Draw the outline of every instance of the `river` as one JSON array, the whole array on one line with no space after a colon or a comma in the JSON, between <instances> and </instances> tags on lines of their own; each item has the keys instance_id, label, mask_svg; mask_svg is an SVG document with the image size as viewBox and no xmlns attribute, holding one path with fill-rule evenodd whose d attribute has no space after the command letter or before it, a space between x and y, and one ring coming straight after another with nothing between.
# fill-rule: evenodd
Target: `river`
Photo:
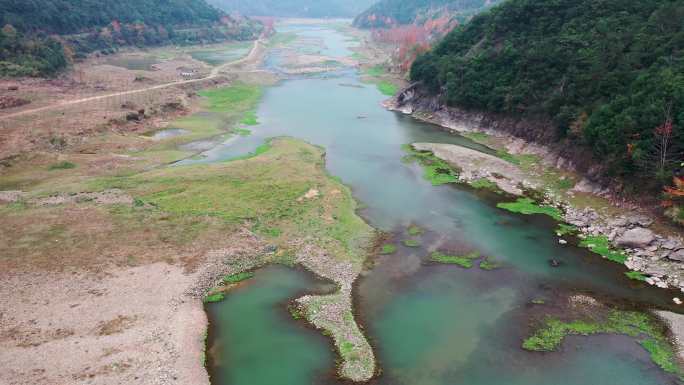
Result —
<instances>
[{"instance_id":1,"label":"river","mask_svg":"<svg viewBox=\"0 0 684 385\"><path fill-rule=\"evenodd\" d=\"M536 299L551 304L569 292L587 293L621 307L669 307L667 294L626 279L623 268L579 247L559 245L553 230L557 224L550 218L518 215L496 208L500 196L453 185L435 186L423 179L421 167L402 163L402 144L417 142L453 143L484 151L492 151L467 139L380 107L384 97L374 85L362 82L357 70L348 69L323 75L296 77L266 89L257 113L260 125L253 128L252 136L231 138L185 163L222 161L246 154L271 137L289 135L326 148L327 169L351 187L355 197L366 207L360 213L372 226L391 233L399 247L397 254L377 258L374 268L361 278L355 290L355 306L375 351L382 374L371 382L379 384L443 385L634 385L679 384L678 380L652 363L647 352L629 336L568 337L558 353L533 353L520 349L531 316L544 311L544 306L530 303ZM301 294L316 292L316 283L304 272L282 268L268 268L258 271L254 281L229 294L227 300L207 307L212 322L210 371L215 385L291 385L338 383L334 376L334 354L330 352L330 341L288 316L286 302ZM298 49L339 57L352 54L348 48L356 44L334 28L305 24L287 26L287 32L299 34ZM426 256L434 250L478 251L499 261L501 268L492 271L426 263ZM426 230L416 238L424 246L404 248L399 242L410 237L405 230L412 224ZM277 50L265 61L271 69L277 69L283 51ZM560 268L549 265L551 258L561 262Z\"/></svg>"}]
</instances>

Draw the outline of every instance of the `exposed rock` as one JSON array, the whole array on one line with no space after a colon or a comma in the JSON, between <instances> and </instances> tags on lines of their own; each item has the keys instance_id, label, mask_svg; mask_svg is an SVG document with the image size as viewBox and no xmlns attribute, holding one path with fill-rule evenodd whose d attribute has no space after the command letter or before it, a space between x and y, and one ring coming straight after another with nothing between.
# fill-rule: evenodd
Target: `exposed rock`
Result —
<instances>
[{"instance_id":1,"label":"exposed rock","mask_svg":"<svg viewBox=\"0 0 684 385\"><path fill-rule=\"evenodd\" d=\"M680 249L678 250L673 252L668 255L667 258L671 260L682 262L684 262L684 249Z\"/></svg>"},{"instance_id":2,"label":"exposed rock","mask_svg":"<svg viewBox=\"0 0 684 385\"><path fill-rule=\"evenodd\" d=\"M522 171L515 165L497 157L460 146L448 144L417 143L412 146L419 151L428 151L433 152L435 156L445 161L460 170L460 179L468 182L480 179L486 179L494 183L502 190L514 195L522 195L523 191L518 186L528 184Z\"/></svg>"},{"instance_id":3,"label":"exposed rock","mask_svg":"<svg viewBox=\"0 0 684 385\"><path fill-rule=\"evenodd\" d=\"M622 234L621 236L616 239L616 244L621 247L633 247L642 248L647 246L653 242L655 238L654 233L650 230L644 228L636 227L638 228L631 229Z\"/></svg>"},{"instance_id":4,"label":"exposed rock","mask_svg":"<svg viewBox=\"0 0 684 385\"><path fill-rule=\"evenodd\" d=\"M21 199L24 195L25 194L21 191L17 191L11 190L13 191L0 191L0 204L5 203L12 203L17 201Z\"/></svg>"}]
</instances>

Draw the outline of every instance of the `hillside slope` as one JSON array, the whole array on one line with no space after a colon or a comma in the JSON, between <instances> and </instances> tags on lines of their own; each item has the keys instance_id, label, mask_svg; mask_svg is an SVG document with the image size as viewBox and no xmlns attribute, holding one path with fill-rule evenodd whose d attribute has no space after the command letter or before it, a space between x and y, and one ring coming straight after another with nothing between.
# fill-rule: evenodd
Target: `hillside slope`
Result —
<instances>
[{"instance_id":1,"label":"hillside slope","mask_svg":"<svg viewBox=\"0 0 684 385\"><path fill-rule=\"evenodd\" d=\"M34 31L40 31L48 33L63 34L77 33L95 27L104 27L115 21L125 24L132 23L141 23L152 26L167 25L179 25L190 26L205 25L218 22L222 16L221 12L212 7L203 0L124 0L110 1L104 6L101 0L7 0L0 3L0 21L1 25L11 24L21 32Z\"/></svg>"},{"instance_id":2,"label":"hillside slope","mask_svg":"<svg viewBox=\"0 0 684 385\"><path fill-rule=\"evenodd\" d=\"M656 191L671 181L684 159L684 31L684 0L510 0L488 12L477 16L469 23L454 30L432 51L418 58L411 69L411 80L423 83L425 89L440 96L445 104L465 109L547 120L555 141L568 140L568 145L591 149L606 175L627 181L626 187L633 191ZM549 136L547 131L537 136Z\"/></svg>"},{"instance_id":3,"label":"hillside slope","mask_svg":"<svg viewBox=\"0 0 684 385\"><path fill-rule=\"evenodd\" d=\"M355 18L354 25L361 28L384 28L415 23L422 24L428 20L447 16L462 22L466 20L473 15L501 1L502 0L381 0Z\"/></svg>"},{"instance_id":4,"label":"hillside slope","mask_svg":"<svg viewBox=\"0 0 684 385\"><path fill-rule=\"evenodd\" d=\"M227 12L238 12L245 15L254 16L304 17L317 18L340 17L354 17L372 4L375 0L290 0L286 1L280 0L210 0L211 3L219 7Z\"/></svg>"},{"instance_id":5,"label":"hillside slope","mask_svg":"<svg viewBox=\"0 0 684 385\"><path fill-rule=\"evenodd\" d=\"M7 0L0 3L0 26L4 26L0 31L0 76L49 76L65 68L72 59L94 51L110 53L123 46L152 46L172 43L179 45L221 41L228 39L243 40L256 38L263 28L260 24L247 19L231 17L202 0L120 0L108 2L106 7L98 0Z\"/></svg>"}]
</instances>

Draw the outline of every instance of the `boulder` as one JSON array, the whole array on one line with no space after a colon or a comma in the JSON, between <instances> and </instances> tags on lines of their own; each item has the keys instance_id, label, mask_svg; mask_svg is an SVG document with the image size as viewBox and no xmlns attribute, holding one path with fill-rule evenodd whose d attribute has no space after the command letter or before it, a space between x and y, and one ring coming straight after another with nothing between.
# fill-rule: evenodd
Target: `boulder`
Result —
<instances>
[{"instance_id":1,"label":"boulder","mask_svg":"<svg viewBox=\"0 0 684 385\"><path fill-rule=\"evenodd\" d=\"M654 241L655 237L654 233L650 230L641 227L637 227L627 231L617 238L616 244L621 247L629 247L642 248L647 246Z\"/></svg>"},{"instance_id":2,"label":"boulder","mask_svg":"<svg viewBox=\"0 0 684 385\"><path fill-rule=\"evenodd\" d=\"M670 253L667 258L671 260L682 262L684 262L684 249L681 249Z\"/></svg>"}]
</instances>

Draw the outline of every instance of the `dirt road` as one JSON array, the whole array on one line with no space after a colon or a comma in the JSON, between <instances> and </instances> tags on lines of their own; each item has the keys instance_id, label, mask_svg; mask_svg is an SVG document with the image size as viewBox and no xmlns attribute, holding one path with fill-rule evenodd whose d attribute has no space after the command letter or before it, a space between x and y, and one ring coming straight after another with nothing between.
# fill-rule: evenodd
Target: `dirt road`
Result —
<instances>
[{"instance_id":1,"label":"dirt road","mask_svg":"<svg viewBox=\"0 0 684 385\"><path fill-rule=\"evenodd\" d=\"M71 106L82 103L103 100L109 98L129 95L176 86L196 83L219 77L224 70L231 67L251 62L258 55L259 49L259 45L264 43L261 39L257 39L254 43L248 55L240 59L226 63L220 66L213 68L209 75L205 77L196 79L184 80L147 87L134 90L127 91L95 96L65 101L50 105L32 109L24 110L9 114L0 116L0 120L13 118L17 117L45 111L55 109Z\"/></svg>"}]
</instances>

